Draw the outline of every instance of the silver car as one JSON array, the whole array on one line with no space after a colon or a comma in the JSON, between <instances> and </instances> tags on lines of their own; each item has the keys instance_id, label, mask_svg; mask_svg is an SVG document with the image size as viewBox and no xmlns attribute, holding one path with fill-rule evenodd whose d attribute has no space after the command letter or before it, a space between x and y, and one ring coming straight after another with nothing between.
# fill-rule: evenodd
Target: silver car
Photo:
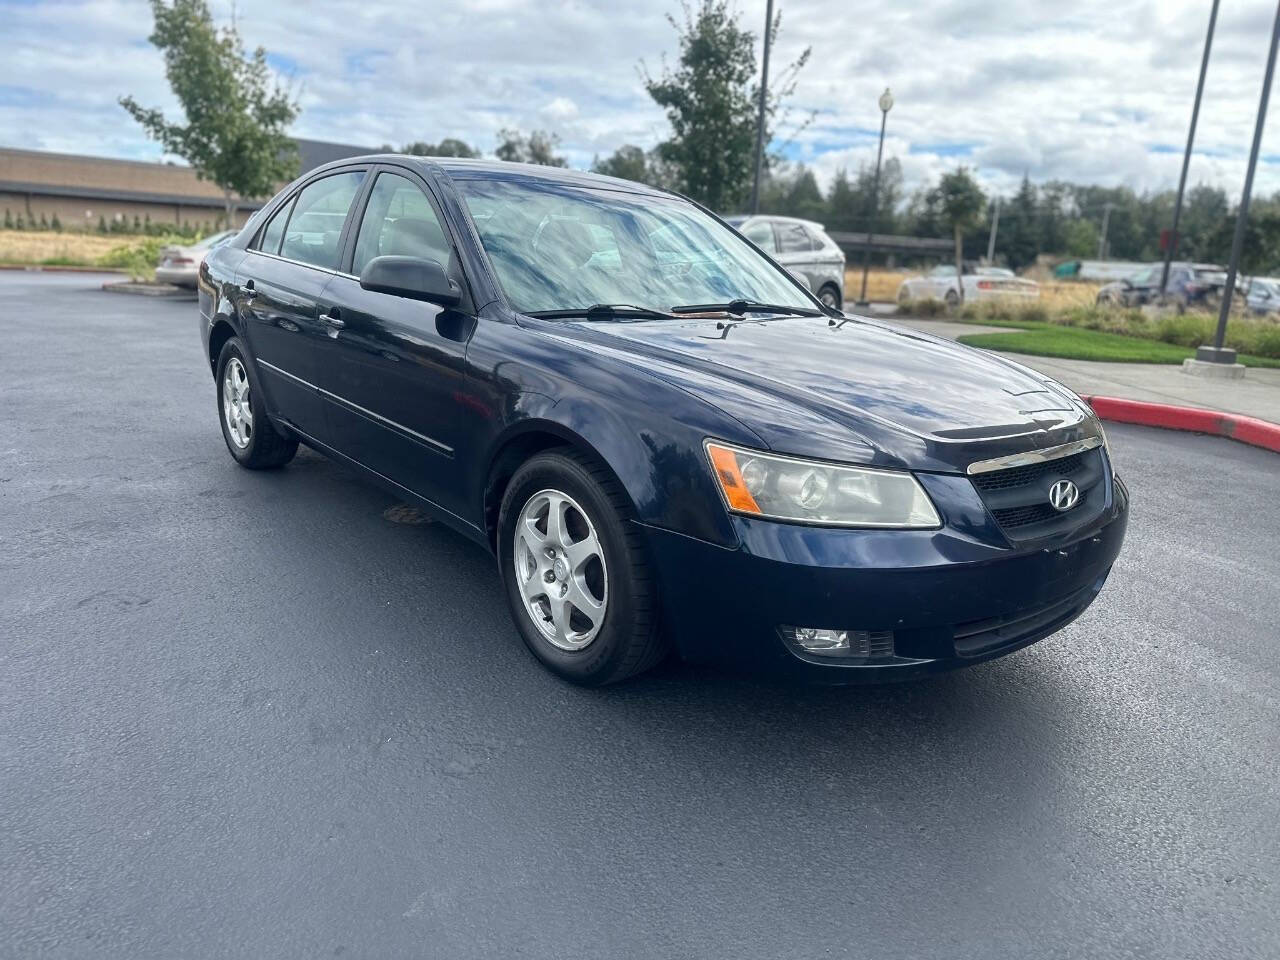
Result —
<instances>
[{"instance_id":1,"label":"silver car","mask_svg":"<svg viewBox=\"0 0 1280 960\"><path fill-rule=\"evenodd\" d=\"M197 284L197 274L201 262L208 251L239 234L239 229L220 232L205 238L191 245L167 245L159 251L159 263L155 272L155 277L158 282L172 284L177 286L195 288Z\"/></svg>"},{"instance_id":2,"label":"silver car","mask_svg":"<svg viewBox=\"0 0 1280 960\"><path fill-rule=\"evenodd\" d=\"M827 307L842 308L846 257L843 251L827 234L821 224L804 219L772 215L740 216L724 218L733 226L770 256L806 282L811 290Z\"/></svg>"}]
</instances>

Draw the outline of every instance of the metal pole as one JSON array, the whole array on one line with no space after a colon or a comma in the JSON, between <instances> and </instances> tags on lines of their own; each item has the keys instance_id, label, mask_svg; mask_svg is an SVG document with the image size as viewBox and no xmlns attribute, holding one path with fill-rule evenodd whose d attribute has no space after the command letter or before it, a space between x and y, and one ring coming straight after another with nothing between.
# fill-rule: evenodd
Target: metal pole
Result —
<instances>
[{"instance_id":1,"label":"metal pole","mask_svg":"<svg viewBox=\"0 0 1280 960\"><path fill-rule=\"evenodd\" d=\"M1235 362L1235 353L1224 354L1223 345L1244 238L1253 181L1257 163L1277 56L1277 47L1280 42L1280 5L1278 5L1260 100L1252 145L1242 197L1237 217L1230 259L1220 309L1212 356L1202 356L1198 349L1198 359L1210 359L1220 362Z\"/></svg>"},{"instance_id":2,"label":"metal pole","mask_svg":"<svg viewBox=\"0 0 1280 960\"><path fill-rule=\"evenodd\" d=\"M1106 246L1109 223L1109 218L1112 207L1112 203L1108 202L1104 204L1104 214L1099 242L1098 253L1098 260L1106 260Z\"/></svg>"},{"instance_id":3,"label":"metal pole","mask_svg":"<svg viewBox=\"0 0 1280 960\"><path fill-rule=\"evenodd\" d=\"M1213 0L1196 91L1175 205L1171 238L1166 250L1160 286L1160 293L1162 297L1166 292L1171 263L1177 251L1179 225L1185 187L1193 146L1202 96L1218 10L1219 0Z\"/></svg>"},{"instance_id":4,"label":"metal pole","mask_svg":"<svg viewBox=\"0 0 1280 960\"><path fill-rule=\"evenodd\" d=\"M773 0L766 0L766 19L763 45L762 71L759 98L754 178L751 199L751 214L758 214L761 176L762 172L769 64L773 18Z\"/></svg>"},{"instance_id":5,"label":"metal pole","mask_svg":"<svg viewBox=\"0 0 1280 960\"><path fill-rule=\"evenodd\" d=\"M884 137L888 110L882 110L882 118L871 202L871 213L868 226L867 240L863 255L863 267L861 289L861 294L855 305L864 307L869 305L866 294L868 279L870 249L878 211L878 187L880 176Z\"/></svg>"},{"instance_id":6,"label":"metal pole","mask_svg":"<svg viewBox=\"0 0 1280 960\"><path fill-rule=\"evenodd\" d=\"M989 265L993 263L995 247L998 230L1001 197L997 195L994 200L994 213L989 238L987 254L987 261Z\"/></svg>"}]
</instances>

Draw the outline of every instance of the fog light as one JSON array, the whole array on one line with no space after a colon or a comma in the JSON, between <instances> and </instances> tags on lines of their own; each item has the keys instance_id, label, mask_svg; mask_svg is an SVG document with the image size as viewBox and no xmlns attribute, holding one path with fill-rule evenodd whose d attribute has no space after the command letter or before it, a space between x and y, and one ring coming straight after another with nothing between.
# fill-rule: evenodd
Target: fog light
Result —
<instances>
[{"instance_id":1,"label":"fog light","mask_svg":"<svg viewBox=\"0 0 1280 960\"><path fill-rule=\"evenodd\" d=\"M780 630L786 640L803 653L825 657L863 659L875 659L892 657L894 653L893 633L889 631L865 631L802 627L782 626Z\"/></svg>"}]
</instances>

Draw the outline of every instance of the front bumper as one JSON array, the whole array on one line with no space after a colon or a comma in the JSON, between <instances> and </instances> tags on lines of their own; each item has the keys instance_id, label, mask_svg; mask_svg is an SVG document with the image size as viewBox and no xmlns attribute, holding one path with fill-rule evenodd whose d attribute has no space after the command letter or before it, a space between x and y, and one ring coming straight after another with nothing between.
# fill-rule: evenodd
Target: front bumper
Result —
<instances>
[{"instance_id":1,"label":"front bumper","mask_svg":"<svg viewBox=\"0 0 1280 960\"><path fill-rule=\"evenodd\" d=\"M966 477L920 476L944 516L944 528L930 531L853 530L811 527L734 516L740 544L730 550L669 531L644 527L659 573L666 628L685 659L742 667L823 683L854 683L904 679L993 659L1042 639L1073 621L1098 595L1120 550L1127 525L1128 494L1120 480L1108 478L1106 509L1084 527L1058 537L1012 547L979 503ZM808 654L784 642L780 625L893 633L894 656L877 660L851 661Z\"/></svg>"}]
</instances>

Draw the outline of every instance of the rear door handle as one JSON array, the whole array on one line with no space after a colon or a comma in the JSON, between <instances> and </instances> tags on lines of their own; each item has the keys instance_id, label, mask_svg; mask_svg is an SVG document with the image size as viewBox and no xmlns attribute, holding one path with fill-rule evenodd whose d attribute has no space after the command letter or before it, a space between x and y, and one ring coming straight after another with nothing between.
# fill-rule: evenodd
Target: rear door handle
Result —
<instances>
[{"instance_id":1,"label":"rear door handle","mask_svg":"<svg viewBox=\"0 0 1280 960\"><path fill-rule=\"evenodd\" d=\"M255 298L256 294L255 284L253 280L249 279L242 288L242 292L246 302L250 302Z\"/></svg>"}]
</instances>

